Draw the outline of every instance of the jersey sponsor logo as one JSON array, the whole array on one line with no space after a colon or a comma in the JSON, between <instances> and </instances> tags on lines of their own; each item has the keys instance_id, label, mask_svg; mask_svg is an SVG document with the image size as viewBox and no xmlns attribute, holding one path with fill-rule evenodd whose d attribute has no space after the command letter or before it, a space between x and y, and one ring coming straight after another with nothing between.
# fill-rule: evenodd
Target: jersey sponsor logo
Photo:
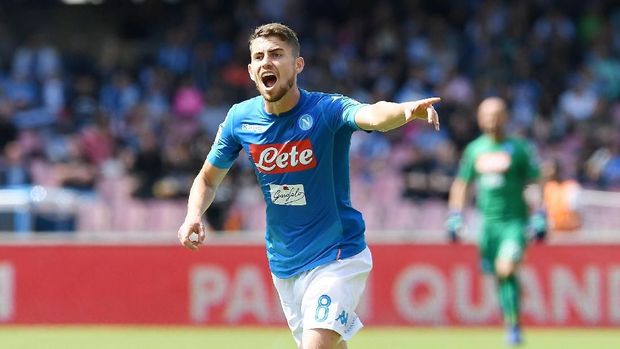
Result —
<instances>
[{"instance_id":1,"label":"jersey sponsor logo","mask_svg":"<svg viewBox=\"0 0 620 349\"><path fill-rule=\"evenodd\" d=\"M475 167L478 172L482 174L495 173L502 173L506 172L509 168L511 164L511 158L509 154L505 152L495 152L489 153L481 154L477 159L475 163Z\"/></svg>"},{"instance_id":2,"label":"jersey sponsor logo","mask_svg":"<svg viewBox=\"0 0 620 349\"><path fill-rule=\"evenodd\" d=\"M316 166L316 159L309 139L304 139L306 140L289 142L281 144L250 144L250 154L259 172L269 174L277 174L307 170Z\"/></svg>"},{"instance_id":3,"label":"jersey sponsor logo","mask_svg":"<svg viewBox=\"0 0 620 349\"><path fill-rule=\"evenodd\" d=\"M496 189L504 186L505 182L505 179L503 174L493 173L486 173L481 175L479 180L479 184L483 187L487 189Z\"/></svg>"},{"instance_id":4,"label":"jersey sponsor logo","mask_svg":"<svg viewBox=\"0 0 620 349\"><path fill-rule=\"evenodd\" d=\"M271 200L273 204L280 205L301 206L306 205L306 199L305 192L303 184L279 185L274 184L270 184L270 188Z\"/></svg>"},{"instance_id":5,"label":"jersey sponsor logo","mask_svg":"<svg viewBox=\"0 0 620 349\"><path fill-rule=\"evenodd\" d=\"M298 124L299 128L305 131L309 130L313 125L313 120L312 116L308 114L303 114L298 120Z\"/></svg>"},{"instance_id":6,"label":"jersey sponsor logo","mask_svg":"<svg viewBox=\"0 0 620 349\"><path fill-rule=\"evenodd\" d=\"M244 131L255 133L262 133L266 131L268 127L267 125L263 125L249 124L244 123L242 124L241 125L241 130Z\"/></svg>"}]
</instances>

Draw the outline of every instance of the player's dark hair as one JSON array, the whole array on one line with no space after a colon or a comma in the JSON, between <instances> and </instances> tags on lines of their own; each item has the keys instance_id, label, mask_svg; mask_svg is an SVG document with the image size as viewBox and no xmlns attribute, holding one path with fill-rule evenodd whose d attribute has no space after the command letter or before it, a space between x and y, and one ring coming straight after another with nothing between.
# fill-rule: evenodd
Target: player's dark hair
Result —
<instances>
[{"instance_id":1,"label":"player's dark hair","mask_svg":"<svg viewBox=\"0 0 620 349\"><path fill-rule=\"evenodd\" d=\"M298 57L300 53L300 46L298 38L296 34L292 29L285 25L280 23L271 23L258 26L249 37L249 45L251 46L252 41L257 38L262 37L276 36L277 37L288 44L292 47L292 51L295 57Z\"/></svg>"}]
</instances>

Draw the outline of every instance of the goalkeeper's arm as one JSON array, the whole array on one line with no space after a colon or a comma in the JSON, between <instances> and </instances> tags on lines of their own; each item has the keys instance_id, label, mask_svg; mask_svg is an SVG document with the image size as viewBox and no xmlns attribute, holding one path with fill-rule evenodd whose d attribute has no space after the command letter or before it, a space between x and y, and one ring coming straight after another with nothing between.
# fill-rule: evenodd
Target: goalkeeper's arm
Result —
<instances>
[{"instance_id":1,"label":"goalkeeper's arm","mask_svg":"<svg viewBox=\"0 0 620 349\"><path fill-rule=\"evenodd\" d=\"M459 241L459 236L463 228L463 218L462 214L467 197L468 183L462 179L457 177L451 186L448 205L449 207L450 213L446 221L446 228L449 239L453 242Z\"/></svg>"},{"instance_id":2,"label":"goalkeeper's arm","mask_svg":"<svg viewBox=\"0 0 620 349\"><path fill-rule=\"evenodd\" d=\"M461 178L457 177L454 181L451 187L449 196L449 200L448 204L450 211L455 211L462 212L464 208L467 196L468 183Z\"/></svg>"},{"instance_id":3,"label":"goalkeeper's arm","mask_svg":"<svg viewBox=\"0 0 620 349\"><path fill-rule=\"evenodd\" d=\"M528 234L530 238L540 242L545 240L548 232L548 223L546 207L544 200L544 190L545 180L541 178L535 186L536 198L533 203L533 209L528 222Z\"/></svg>"}]
</instances>

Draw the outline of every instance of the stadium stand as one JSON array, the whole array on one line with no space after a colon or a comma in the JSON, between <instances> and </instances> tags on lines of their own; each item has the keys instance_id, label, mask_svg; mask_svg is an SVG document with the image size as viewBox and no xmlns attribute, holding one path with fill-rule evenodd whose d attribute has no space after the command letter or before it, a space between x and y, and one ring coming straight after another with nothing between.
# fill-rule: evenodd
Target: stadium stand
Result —
<instances>
[{"instance_id":1,"label":"stadium stand","mask_svg":"<svg viewBox=\"0 0 620 349\"><path fill-rule=\"evenodd\" d=\"M584 191L584 228L608 236L620 226L616 216L620 193L620 166L620 9L611 1L511 1L489 0L465 1L354 1L278 1L281 6L265 6L272 1L102 1L97 5L68 6L59 1L6 1L0 3L0 214L4 218L0 230L105 232L110 231L175 231L182 220L189 187L208 151L217 127L232 104L256 94L245 69L248 59L247 35L254 26L267 21L282 21L299 32L307 69L300 77L302 88L344 93L366 103L384 99L402 101L438 94L444 98L438 109L442 122L441 133L417 123L386 134L355 134L351 151L352 200L365 215L369 230L440 231L446 214L445 200L463 146L477 135L474 106L484 96L499 95L509 100L513 119L510 130L537 143L542 159L557 159L567 176L578 181ZM221 189L208 218L213 230L263 230L263 202L243 153Z\"/></svg>"}]
</instances>

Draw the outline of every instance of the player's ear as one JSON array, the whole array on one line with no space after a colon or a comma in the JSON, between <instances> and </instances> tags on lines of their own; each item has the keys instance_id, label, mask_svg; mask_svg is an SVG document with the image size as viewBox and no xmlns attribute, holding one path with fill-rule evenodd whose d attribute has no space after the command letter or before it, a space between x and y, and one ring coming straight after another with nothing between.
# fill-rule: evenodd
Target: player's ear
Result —
<instances>
[{"instance_id":1,"label":"player's ear","mask_svg":"<svg viewBox=\"0 0 620 349\"><path fill-rule=\"evenodd\" d=\"M248 64L248 72L250 79L254 82L256 82L254 77L252 73L251 66L251 64Z\"/></svg>"},{"instance_id":2,"label":"player's ear","mask_svg":"<svg viewBox=\"0 0 620 349\"><path fill-rule=\"evenodd\" d=\"M301 73L303 70L305 62L304 61L303 57L300 56L295 59L295 70L297 74Z\"/></svg>"}]
</instances>

